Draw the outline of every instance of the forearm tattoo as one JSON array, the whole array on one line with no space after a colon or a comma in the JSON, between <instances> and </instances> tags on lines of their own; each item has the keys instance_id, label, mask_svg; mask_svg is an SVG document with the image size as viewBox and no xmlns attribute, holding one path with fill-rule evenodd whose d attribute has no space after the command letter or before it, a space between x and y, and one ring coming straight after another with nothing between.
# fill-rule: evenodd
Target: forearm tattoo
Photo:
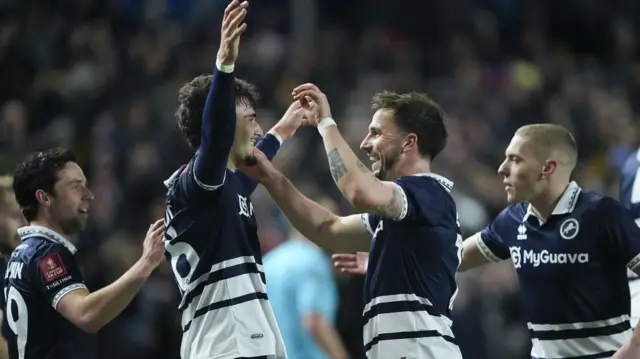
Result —
<instances>
[{"instance_id":1,"label":"forearm tattoo","mask_svg":"<svg viewBox=\"0 0 640 359\"><path fill-rule=\"evenodd\" d=\"M330 169L333 179L336 183L347 173L347 169L341 156L337 148L331 150L328 154L329 165Z\"/></svg>"}]
</instances>

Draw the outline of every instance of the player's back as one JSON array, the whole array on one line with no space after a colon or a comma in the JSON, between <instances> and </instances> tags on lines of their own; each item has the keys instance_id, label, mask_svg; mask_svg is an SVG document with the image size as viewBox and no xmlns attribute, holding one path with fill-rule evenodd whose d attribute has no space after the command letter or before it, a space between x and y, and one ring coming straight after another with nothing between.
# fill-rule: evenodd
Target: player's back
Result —
<instances>
[{"instance_id":1,"label":"player's back","mask_svg":"<svg viewBox=\"0 0 640 359\"><path fill-rule=\"evenodd\" d=\"M365 284L364 335L365 349L369 358L462 358L451 329L450 311L457 291L455 276L459 265L462 242L455 203L449 193L453 184L443 177L431 174L402 177L396 181L405 193L406 213L404 218L396 221L369 214L364 223L373 234L367 275Z\"/></svg>"},{"instance_id":2,"label":"player's back","mask_svg":"<svg viewBox=\"0 0 640 359\"><path fill-rule=\"evenodd\" d=\"M267 298L264 274L255 218L248 192L236 174L228 170L223 185L213 189L199 188L189 165L174 174L167 182L168 188L166 207L166 249L182 298L179 308L182 313L183 335L181 353L182 358L230 358L264 356L285 358L284 346L271 308Z\"/></svg>"},{"instance_id":3,"label":"player's back","mask_svg":"<svg viewBox=\"0 0 640 359\"><path fill-rule=\"evenodd\" d=\"M13 252L8 262L4 280L5 315L3 319L3 334L7 341L10 358L29 359L57 359L90 358L94 357L94 341L93 336L84 332L69 322L55 310L58 300L67 293L75 289L71 286L65 286L64 280L70 278L58 253L63 251L70 256L72 255L64 245L54 241L45 234L26 238ZM63 288L52 296L53 292L58 287Z\"/></svg>"}]
</instances>

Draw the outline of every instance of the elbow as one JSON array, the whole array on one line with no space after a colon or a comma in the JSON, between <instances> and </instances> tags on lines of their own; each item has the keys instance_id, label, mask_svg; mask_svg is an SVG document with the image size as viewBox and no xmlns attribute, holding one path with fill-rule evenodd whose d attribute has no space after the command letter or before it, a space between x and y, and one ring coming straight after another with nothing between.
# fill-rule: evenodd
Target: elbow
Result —
<instances>
[{"instance_id":1,"label":"elbow","mask_svg":"<svg viewBox=\"0 0 640 359\"><path fill-rule=\"evenodd\" d=\"M87 333L92 334L96 334L103 326L103 324L94 319L90 314L85 314L87 315L82 315L79 319L75 324L82 330Z\"/></svg>"},{"instance_id":2,"label":"elbow","mask_svg":"<svg viewBox=\"0 0 640 359\"><path fill-rule=\"evenodd\" d=\"M321 332L324 326L324 322L321 316L317 314L313 314L302 317L302 321L303 326L307 331L308 333L314 337L317 337Z\"/></svg>"},{"instance_id":3,"label":"elbow","mask_svg":"<svg viewBox=\"0 0 640 359\"><path fill-rule=\"evenodd\" d=\"M361 186L357 185L352 185L350 186L345 186L344 195L351 205L358 210L363 212L367 212L372 205L371 193Z\"/></svg>"}]
</instances>

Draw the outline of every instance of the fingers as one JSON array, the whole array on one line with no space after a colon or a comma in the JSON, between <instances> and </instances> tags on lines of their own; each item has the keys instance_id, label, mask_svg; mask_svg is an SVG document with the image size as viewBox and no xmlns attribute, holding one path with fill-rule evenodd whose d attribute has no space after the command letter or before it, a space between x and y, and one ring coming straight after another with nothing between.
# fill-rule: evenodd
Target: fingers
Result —
<instances>
[{"instance_id":1,"label":"fingers","mask_svg":"<svg viewBox=\"0 0 640 359\"><path fill-rule=\"evenodd\" d=\"M310 89L304 89L306 90L301 90L298 92L294 92L293 94L293 98L297 100L300 100L302 104L306 103L310 104L309 98L314 102L320 102L320 100L323 95L323 93L318 90Z\"/></svg>"},{"instance_id":2,"label":"fingers","mask_svg":"<svg viewBox=\"0 0 640 359\"><path fill-rule=\"evenodd\" d=\"M238 30L240 30L242 26L240 26L240 25L245 18L247 13L247 10L243 8L238 8L236 13L233 14L228 23L227 31L233 31L231 35L235 34ZM246 28L246 24L242 24L245 28Z\"/></svg>"},{"instance_id":3,"label":"fingers","mask_svg":"<svg viewBox=\"0 0 640 359\"><path fill-rule=\"evenodd\" d=\"M230 2L225 9L224 13L224 17L227 18L232 10L233 10L238 7L239 2L238 0L234 0Z\"/></svg>"},{"instance_id":4,"label":"fingers","mask_svg":"<svg viewBox=\"0 0 640 359\"><path fill-rule=\"evenodd\" d=\"M356 254L354 253L337 253L332 255L332 260L337 261L352 260L356 260Z\"/></svg>"},{"instance_id":5,"label":"fingers","mask_svg":"<svg viewBox=\"0 0 640 359\"><path fill-rule=\"evenodd\" d=\"M244 23L234 31L231 36L232 39L235 39L239 37L244 33L247 28L247 24L245 23Z\"/></svg>"},{"instance_id":6,"label":"fingers","mask_svg":"<svg viewBox=\"0 0 640 359\"><path fill-rule=\"evenodd\" d=\"M341 269L342 274L343 273L356 274L363 274L363 272L361 270L357 269Z\"/></svg>"},{"instance_id":7,"label":"fingers","mask_svg":"<svg viewBox=\"0 0 640 359\"><path fill-rule=\"evenodd\" d=\"M161 219L156 220L155 222L151 224L148 232L153 232L157 230L159 228L163 228L164 226L164 219L161 218Z\"/></svg>"},{"instance_id":8,"label":"fingers","mask_svg":"<svg viewBox=\"0 0 640 359\"><path fill-rule=\"evenodd\" d=\"M307 83L294 88L293 93L294 95L303 91L314 91L320 93L321 93L320 89L314 84L310 83Z\"/></svg>"},{"instance_id":9,"label":"fingers","mask_svg":"<svg viewBox=\"0 0 640 359\"><path fill-rule=\"evenodd\" d=\"M239 4L237 0L234 0L225 11L225 15L223 21L223 31L234 30L234 34L238 29L238 25L243 21L247 13L248 3L249 2L245 1ZM234 2L236 3L234 7L230 9L230 7Z\"/></svg>"}]
</instances>

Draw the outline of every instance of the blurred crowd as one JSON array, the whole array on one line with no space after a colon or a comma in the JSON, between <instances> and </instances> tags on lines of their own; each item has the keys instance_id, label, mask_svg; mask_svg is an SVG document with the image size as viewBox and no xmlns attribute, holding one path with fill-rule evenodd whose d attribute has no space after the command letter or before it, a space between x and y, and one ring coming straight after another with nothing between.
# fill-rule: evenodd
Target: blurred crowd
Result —
<instances>
[{"instance_id":1,"label":"blurred crowd","mask_svg":"<svg viewBox=\"0 0 640 359\"><path fill-rule=\"evenodd\" d=\"M329 96L336 121L354 149L360 145L371 117L370 96L383 89L428 92L447 112L450 137L447 148L435 163L435 171L455 181L454 193L465 235L480 229L506 204L501 181L496 172L509 139L517 127L531 122L551 122L567 126L577 138L581 159L574 177L582 186L616 196L618 170L626 156L639 145L640 67L637 56L640 4L630 0L555 1L497 0L348 0L259 0L251 3L248 34L243 38L236 74L256 84L262 95L257 119L266 131L289 106L291 89L299 83L313 81ZM191 156L177 129L174 118L178 88L193 77L213 70L224 0L0 0L0 172L8 173L28 152L57 144L76 151L96 196L90 226L78 239L79 257L87 283L93 290L113 281L138 258L146 229L153 220L163 216L164 192L162 181ZM527 358L528 336L517 297L514 271L508 264L491 266L462 276L456 310L456 332L466 357L473 359ZM151 278L132 305L98 335L102 358L177 358L181 331L177 308L177 292L169 266L162 266ZM344 215L350 212L329 175L324 151L314 130L302 130L280 150L276 162L305 194L333 199ZM353 358L361 358L361 278L337 275L341 297L337 326ZM265 253L286 239L286 223L264 191L257 190L254 201Z\"/></svg>"}]
</instances>

